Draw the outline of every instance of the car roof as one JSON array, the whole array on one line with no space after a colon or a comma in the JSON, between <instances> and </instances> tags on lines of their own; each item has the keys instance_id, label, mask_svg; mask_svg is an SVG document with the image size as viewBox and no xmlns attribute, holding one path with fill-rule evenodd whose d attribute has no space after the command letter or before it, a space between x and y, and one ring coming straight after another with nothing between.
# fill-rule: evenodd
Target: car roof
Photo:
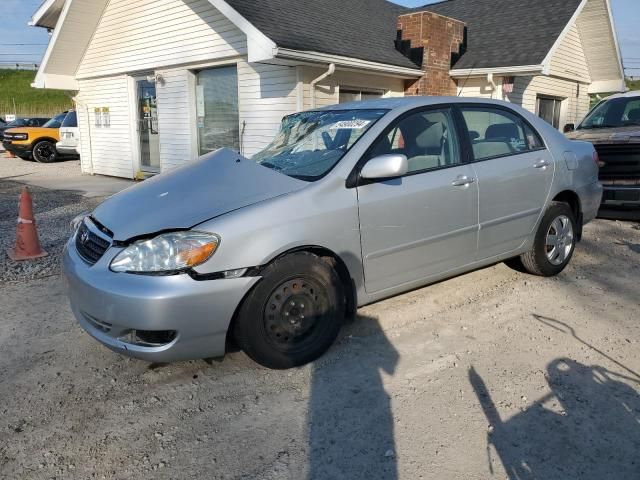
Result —
<instances>
[{"instance_id":1,"label":"car roof","mask_svg":"<svg viewBox=\"0 0 640 480\"><path fill-rule=\"evenodd\" d=\"M488 99L464 97L445 97L423 96L410 96L406 97L385 98L361 101L332 105L316 109L314 110L323 111L350 110L379 109L391 110L427 106L446 105L456 103L467 103L490 104L498 106L506 106L513 109L514 105L508 102L494 99Z\"/></svg>"}]
</instances>

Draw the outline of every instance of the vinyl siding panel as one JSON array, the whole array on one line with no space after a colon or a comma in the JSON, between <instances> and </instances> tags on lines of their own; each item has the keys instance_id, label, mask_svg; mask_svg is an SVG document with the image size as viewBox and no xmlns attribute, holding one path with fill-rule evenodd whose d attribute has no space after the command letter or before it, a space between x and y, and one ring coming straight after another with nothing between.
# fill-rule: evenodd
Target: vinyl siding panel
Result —
<instances>
[{"instance_id":1,"label":"vinyl siding panel","mask_svg":"<svg viewBox=\"0 0 640 480\"><path fill-rule=\"evenodd\" d=\"M165 67L243 55L247 51L245 35L206 0L110 0L83 58L77 73L80 79L127 72L154 70Z\"/></svg>"},{"instance_id":2,"label":"vinyl siding panel","mask_svg":"<svg viewBox=\"0 0 640 480\"><path fill-rule=\"evenodd\" d=\"M382 91L384 97L400 97L404 96L404 80L402 79L373 74L367 74L344 71L337 71L331 76L317 84L315 89L316 107L321 107L339 103L339 91L340 87L369 89ZM304 109L311 108L312 91L310 84L313 80L326 72L326 69L321 69L309 67L301 67L304 96Z\"/></svg>"},{"instance_id":3,"label":"vinyl siding panel","mask_svg":"<svg viewBox=\"0 0 640 480\"><path fill-rule=\"evenodd\" d=\"M80 142L82 171L86 173L99 174L130 178L134 176L130 110L128 80L126 76L120 76L93 80L80 81L80 92L77 98L78 121L81 138ZM94 108L110 107L110 127L95 127Z\"/></svg>"},{"instance_id":4,"label":"vinyl siding panel","mask_svg":"<svg viewBox=\"0 0 640 480\"><path fill-rule=\"evenodd\" d=\"M550 74L555 76L582 81L589 83L591 80L586 58L580 34L576 25L573 25L552 57L550 65Z\"/></svg>"},{"instance_id":5,"label":"vinyl siding panel","mask_svg":"<svg viewBox=\"0 0 640 480\"><path fill-rule=\"evenodd\" d=\"M590 0L577 19L577 24L590 72L592 81L613 80L621 77L614 37L609 18L605 0Z\"/></svg>"},{"instance_id":6,"label":"vinyl siding panel","mask_svg":"<svg viewBox=\"0 0 640 480\"><path fill-rule=\"evenodd\" d=\"M245 156L249 157L261 150L273 140L279 128L283 116L295 113L298 99L297 90L297 78L296 67L243 62L238 63L239 112L242 152Z\"/></svg>"},{"instance_id":7,"label":"vinyl siding panel","mask_svg":"<svg viewBox=\"0 0 640 480\"><path fill-rule=\"evenodd\" d=\"M197 137L195 129L195 97L193 93L195 82L193 73L186 69L177 69L179 70L158 71L164 81L156 87L158 106L158 130L160 137L160 159L161 171L168 171L177 167L190 160L197 158Z\"/></svg>"},{"instance_id":8,"label":"vinyl siding panel","mask_svg":"<svg viewBox=\"0 0 640 480\"><path fill-rule=\"evenodd\" d=\"M504 94L502 87L502 77L495 77L496 88L494 92L485 78L471 78L466 81L459 81L460 85L464 83L464 87L459 87L460 97L470 97L505 100L520 106L536 114L536 99L539 94L558 98L563 100L561 112L560 127L567 123L578 123L588 112L590 101L587 84L550 76L539 75L537 76L521 76L515 77L513 92Z\"/></svg>"},{"instance_id":9,"label":"vinyl siding panel","mask_svg":"<svg viewBox=\"0 0 640 480\"><path fill-rule=\"evenodd\" d=\"M536 99L538 95L544 95L563 99L560 122L561 129L567 123L578 123L588 112L590 101L587 85L575 81L571 81L559 78L539 75L531 77L516 77L516 81L514 87L514 93L506 97L506 99L520 105L531 112L536 113Z\"/></svg>"}]
</instances>

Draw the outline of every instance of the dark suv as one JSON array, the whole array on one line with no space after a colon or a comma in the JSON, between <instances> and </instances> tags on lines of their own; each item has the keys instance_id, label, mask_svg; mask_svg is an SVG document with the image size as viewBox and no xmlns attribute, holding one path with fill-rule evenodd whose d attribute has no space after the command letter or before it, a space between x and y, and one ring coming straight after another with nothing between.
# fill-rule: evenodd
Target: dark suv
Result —
<instances>
[{"instance_id":1,"label":"dark suv","mask_svg":"<svg viewBox=\"0 0 640 480\"><path fill-rule=\"evenodd\" d=\"M640 207L640 91L614 95L603 100L594 107L578 127L573 132L570 125L565 130L570 139L587 141L593 143L599 155L601 164L600 179L604 187L603 205L614 206L629 206Z\"/></svg>"}]
</instances>

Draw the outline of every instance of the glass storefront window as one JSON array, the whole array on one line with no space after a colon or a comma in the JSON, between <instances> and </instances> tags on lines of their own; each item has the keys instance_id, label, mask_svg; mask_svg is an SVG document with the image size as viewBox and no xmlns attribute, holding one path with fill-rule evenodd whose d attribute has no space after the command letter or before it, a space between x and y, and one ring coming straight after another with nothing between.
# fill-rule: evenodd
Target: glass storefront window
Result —
<instances>
[{"instance_id":1,"label":"glass storefront window","mask_svg":"<svg viewBox=\"0 0 640 480\"><path fill-rule=\"evenodd\" d=\"M197 104L196 113L200 156L224 147L240 151L238 99L238 87L237 66L233 66L209 69L196 72L197 81L196 94Z\"/></svg>"}]
</instances>

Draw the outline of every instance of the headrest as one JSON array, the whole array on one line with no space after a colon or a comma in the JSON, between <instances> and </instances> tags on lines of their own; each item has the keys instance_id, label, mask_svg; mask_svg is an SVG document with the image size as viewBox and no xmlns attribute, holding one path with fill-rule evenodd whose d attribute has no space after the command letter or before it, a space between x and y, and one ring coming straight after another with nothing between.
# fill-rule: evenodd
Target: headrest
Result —
<instances>
[{"instance_id":1,"label":"headrest","mask_svg":"<svg viewBox=\"0 0 640 480\"><path fill-rule=\"evenodd\" d=\"M494 124L488 127L485 134L485 140L498 139L507 139L520 138L518 127L513 123L504 123L502 124Z\"/></svg>"}]
</instances>

